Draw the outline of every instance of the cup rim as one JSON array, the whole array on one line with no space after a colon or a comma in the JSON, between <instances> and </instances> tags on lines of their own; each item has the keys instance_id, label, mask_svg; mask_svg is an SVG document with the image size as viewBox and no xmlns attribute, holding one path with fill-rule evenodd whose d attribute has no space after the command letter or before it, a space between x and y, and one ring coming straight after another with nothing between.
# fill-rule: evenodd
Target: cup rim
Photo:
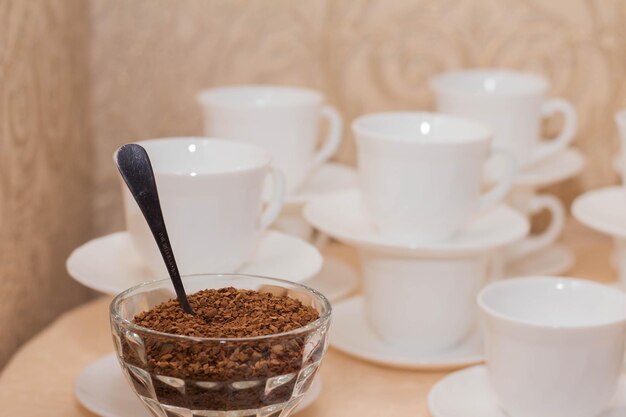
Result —
<instances>
[{"instance_id":1,"label":"cup rim","mask_svg":"<svg viewBox=\"0 0 626 417\"><path fill-rule=\"evenodd\" d=\"M329 301L323 294L316 290L303 284L277 278L267 277L249 274L227 273L207 273L205 274L193 274L181 276L183 283L186 278L193 278L204 277L213 278L234 276L272 281L281 284L288 284L289 286L298 288L307 293L311 294L321 301L324 310L318 319L304 326L285 332L259 336L231 338L225 337L204 337L180 335L158 331L134 324L133 322L124 318L120 315L118 310L120 303L134 293L151 286L156 287L164 283L170 283L170 278L160 279L142 283L127 289L114 297L109 306L109 315L111 319L118 323L122 323L126 328L153 336L171 338L182 341L201 342L247 342L271 339L282 337L294 336L311 331L320 327L325 323L329 321L332 314L332 306Z\"/></svg>"},{"instance_id":2,"label":"cup rim","mask_svg":"<svg viewBox=\"0 0 626 417\"><path fill-rule=\"evenodd\" d=\"M354 119L351 125L353 131L358 140L360 135L379 140L384 140L395 143L418 144L426 144L435 146L448 145L451 143L470 143L490 140L493 136L493 130L486 124L468 118L433 112L415 111L406 110L404 111L389 111L364 114ZM391 117L421 118L425 121L431 121L442 120L462 125L466 128L477 129L478 133L471 135L467 135L462 139L432 140L408 140L402 135L385 133L377 129L374 129L363 126L367 121L377 118Z\"/></svg>"},{"instance_id":3,"label":"cup rim","mask_svg":"<svg viewBox=\"0 0 626 417\"><path fill-rule=\"evenodd\" d=\"M462 69L449 71L433 77L429 80L429 84L432 90L450 95L483 97L486 95L493 97L522 97L543 94L548 90L549 84L548 80L543 76L537 73L503 68L472 68L470 69ZM471 76L477 76L475 75L492 76L497 75L502 76L524 78L535 83L535 86L525 91L510 91L506 92L498 91L493 91L489 92L460 88L450 85L449 81L455 78Z\"/></svg>"},{"instance_id":4,"label":"cup rim","mask_svg":"<svg viewBox=\"0 0 626 417\"><path fill-rule=\"evenodd\" d=\"M200 90L196 95L196 99L199 104L217 107L233 109L245 108L249 109L256 108L282 108L303 105L317 104L323 102L323 94L316 90L306 87L272 84L235 84L214 87ZM225 94L239 93L247 90L260 92L269 91L274 91L282 93L294 93L300 95L300 99L294 99L281 102L264 103L262 104L251 102L229 102L220 98Z\"/></svg>"},{"instance_id":5,"label":"cup rim","mask_svg":"<svg viewBox=\"0 0 626 417\"><path fill-rule=\"evenodd\" d=\"M149 152L145 145L157 143L172 143L181 141L207 143L216 143L232 147L247 148L261 154L264 161L257 164L251 164L251 166L234 170L228 170L205 173L198 173L192 178L204 178L219 175L240 174L238 173L249 172L268 167L272 164L273 160L272 156L268 151L261 147L256 145L229 139L205 136L172 136L170 137L163 137L147 139L137 141L129 142L143 146ZM157 172L155 169L155 173L162 177L178 178L185 177L189 177L189 173L175 172ZM112 155L113 160L115 161L116 150Z\"/></svg>"},{"instance_id":6,"label":"cup rim","mask_svg":"<svg viewBox=\"0 0 626 417\"><path fill-rule=\"evenodd\" d=\"M620 290L612 288L600 283L584 279L570 277L540 276L528 276L499 281L491 283L484 287L478 294L476 299L479 307L484 313L498 320L513 324L535 329L566 330L578 330L595 329L615 325L626 321L626 313L622 318L600 320L592 324L552 325L539 323L529 320L514 317L511 315L500 312L487 305L485 298L489 293L500 287L518 285L523 282L534 281L543 281L557 284L561 283L569 285L592 287L622 297L626 306L626 295Z\"/></svg>"}]
</instances>

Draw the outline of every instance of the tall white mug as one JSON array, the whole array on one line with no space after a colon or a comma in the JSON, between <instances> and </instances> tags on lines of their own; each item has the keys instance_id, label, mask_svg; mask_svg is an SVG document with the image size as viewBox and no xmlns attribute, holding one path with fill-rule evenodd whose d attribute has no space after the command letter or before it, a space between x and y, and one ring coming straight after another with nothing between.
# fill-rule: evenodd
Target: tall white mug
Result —
<instances>
[{"instance_id":1,"label":"tall white mug","mask_svg":"<svg viewBox=\"0 0 626 417\"><path fill-rule=\"evenodd\" d=\"M500 404L510 417L598 417L607 406L616 390L623 363L626 338L626 294L619 290L585 280L550 277L527 277L495 282L484 288L477 297L485 332L486 362L493 388Z\"/></svg>"},{"instance_id":2,"label":"tall white mug","mask_svg":"<svg viewBox=\"0 0 626 417\"><path fill-rule=\"evenodd\" d=\"M496 151L490 150L491 130L483 124L455 117L432 113L414 112L390 112L361 116L354 121L352 127L357 139L359 172L363 202L373 222L382 234L410 243L440 241L449 238L462 228L475 214L493 206L504 198L511 186L515 171L515 164L513 158L508 158L509 170L499 183L486 193L480 194L483 183L483 168L488 157Z\"/></svg>"},{"instance_id":3,"label":"tall white mug","mask_svg":"<svg viewBox=\"0 0 626 417\"><path fill-rule=\"evenodd\" d=\"M545 78L534 74L516 71L495 69L475 69L445 73L432 79L431 85L435 93L438 111L448 114L466 117L485 123L494 129L494 146L507 150L515 156L522 167L544 160L569 146L576 132L577 120L576 111L570 102L559 98L547 100L544 96L550 85ZM559 113L564 117L563 128L555 139L547 140L541 136L542 119Z\"/></svg>"},{"instance_id":4,"label":"tall white mug","mask_svg":"<svg viewBox=\"0 0 626 417\"><path fill-rule=\"evenodd\" d=\"M138 142L147 152L151 160L155 176L164 218L172 246L181 274L233 272L247 261L255 250L261 234L276 218L282 209L284 194L284 185L281 173L270 166L271 158L268 152L256 146L224 140L194 137L156 139ZM126 223L132 242L151 270L160 275L166 275L166 270L154 240L141 212L130 193L124 185ZM274 194L266 209L262 208L263 185L268 176L272 177Z\"/></svg>"},{"instance_id":5,"label":"tall white mug","mask_svg":"<svg viewBox=\"0 0 626 417\"><path fill-rule=\"evenodd\" d=\"M269 151L273 158L273 163L285 176L288 193L293 193L304 183L311 172L332 157L338 149L341 143L343 124L341 117L335 107L323 104L324 98L318 91L302 88L268 85L242 85L213 88L201 91L197 97L203 111L204 129L206 135L242 141L260 146ZM328 134L322 145L318 148L318 133L321 118L328 120L329 125Z\"/></svg>"}]
</instances>

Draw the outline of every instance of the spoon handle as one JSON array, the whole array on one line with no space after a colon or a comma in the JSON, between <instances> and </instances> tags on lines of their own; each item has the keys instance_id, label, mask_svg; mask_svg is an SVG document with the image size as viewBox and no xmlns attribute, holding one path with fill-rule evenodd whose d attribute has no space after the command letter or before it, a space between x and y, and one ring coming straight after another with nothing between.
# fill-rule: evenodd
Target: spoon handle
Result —
<instances>
[{"instance_id":1,"label":"spoon handle","mask_svg":"<svg viewBox=\"0 0 626 417\"><path fill-rule=\"evenodd\" d=\"M115 155L115 161L119 171L145 218L157 244L167 268L176 292L178 300L184 312L193 314L193 310L189 304L171 246L161 208L154 174L148 154L142 146L135 144L126 144L119 148Z\"/></svg>"}]
</instances>

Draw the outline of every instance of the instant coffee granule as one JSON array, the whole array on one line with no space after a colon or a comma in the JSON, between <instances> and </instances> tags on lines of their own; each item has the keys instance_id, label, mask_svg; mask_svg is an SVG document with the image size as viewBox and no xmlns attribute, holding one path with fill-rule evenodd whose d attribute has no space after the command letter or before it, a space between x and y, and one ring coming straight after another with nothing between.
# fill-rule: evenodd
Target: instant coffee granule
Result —
<instances>
[{"instance_id":1,"label":"instant coffee granule","mask_svg":"<svg viewBox=\"0 0 626 417\"><path fill-rule=\"evenodd\" d=\"M143 335L147 364L142 362L134 349L123 346L124 360L130 364L146 370L150 374L159 403L192 409L223 410L235 410L254 409L284 402L290 399L298 373L303 367L321 360L321 354L312 356L303 364L303 355L307 334L287 335L242 341L227 339L250 338L280 334L306 326L319 318L317 310L287 296L230 287L226 288L203 290L187 296L195 314L184 314L176 299L169 300L135 316L133 323L152 330L170 334L203 338L221 338L221 340L207 340L197 341L147 334ZM284 382L269 392L266 388L267 379L276 377ZM132 381L140 394L144 384L140 381Z\"/></svg>"}]
</instances>

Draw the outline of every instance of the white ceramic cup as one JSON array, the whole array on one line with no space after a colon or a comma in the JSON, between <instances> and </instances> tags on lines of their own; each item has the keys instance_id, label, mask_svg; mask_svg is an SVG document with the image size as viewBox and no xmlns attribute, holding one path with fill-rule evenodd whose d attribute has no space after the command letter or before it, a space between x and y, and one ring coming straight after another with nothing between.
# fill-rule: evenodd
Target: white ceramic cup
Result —
<instances>
[{"instance_id":1,"label":"white ceramic cup","mask_svg":"<svg viewBox=\"0 0 626 417\"><path fill-rule=\"evenodd\" d=\"M233 272L249 259L256 247L262 232L274 221L281 211L284 195L284 185L281 173L270 166L271 158L268 152L256 146L224 140L194 137L156 139L137 142L146 149L154 170L163 214L172 246L181 274ZM127 228L135 247L146 261L149 268L160 275L166 275L166 270L149 228L133 198L123 183ZM262 206L263 186L268 175L272 178L274 195L263 211Z\"/></svg>"},{"instance_id":2,"label":"white ceramic cup","mask_svg":"<svg viewBox=\"0 0 626 417\"><path fill-rule=\"evenodd\" d=\"M430 352L448 349L462 341L477 325L477 317L476 296L486 278L488 270L488 253L454 257L419 257L401 256L383 252L359 249L360 260L362 266L367 319L377 335L388 344L402 350Z\"/></svg>"},{"instance_id":3,"label":"white ceramic cup","mask_svg":"<svg viewBox=\"0 0 626 417\"><path fill-rule=\"evenodd\" d=\"M626 109L624 109L615 113L615 122L617 126L620 139L620 156L621 160L622 180L623 183L626 184Z\"/></svg>"},{"instance_id":4,"label":"white ceramic cup","mask_svg":"<svg viewBox=\"0 0 626 417\"><path fill-rule=\"evenodd\" d=\"M505 251L505 257L507 262L512 262L541 251L554 244L561 235L565 224L565 209L559 199L552 195L546 194L537 194L534 187L517 187L512 190L507 200L508 204L525 215L530 219L533 215L545 210L549 211L551 216L549 225L540 233L529 236L522 240L507 247Z\"/></svg>"},{"instance_id":5,"label":"white ceramic cup","mask_svg":"<svg viewBox=\"0 0 626 417\"><path fill-rule=\"evenodd\" d=\"M511 417L598 417L607 406L616 389L623 362L626 333L626 294L619 290L585 280L550 277L527 277L496 282L485 287L478 296L485 333L486 359L491 381L501 406Z\"/></svg>"},{"instance_id":6,"label":"white ceramic cup","mask_svg":"<svg viewBox=\"0 0 626 417\"><path fill-rule=\"evenodd\" d=\"M545 78L534 74L516 71L493 69L477 69L448 72L431 79L431 85L435 93L438 111L449 114L466 117L485 123L494 129L494 146L507 150L515 156L522 167L526 166L545 159L568 147L576 134L577 118L575 109L570 102L563 99L545 99L544 95L548 89L549 83ZM563 128L556 138L547 140L541 136L542 119L558 113L562 114L564 118Z\"/></svg>"},{"instance_id":7,"label":"white ceramic cup","mask_svg":"<svg viewBox=\"0 0 626 417\"><path fill-rule=\"evenodd\" d=\"M196 98L203 108L204 128L206 136L234 139L261 146L272 154L274 164L285 175L288 193L293 193L304 183L312 171L331 158L339 148L342 136L343 124L341 116L334 107L323 104L324 98L318 91L302 88L267 85L243 85L213 88L201 91ZM318 150L318 134L320 118L327 119L329 125L327 137Z\"/></svg>"},{"instance_id":8,"label":"white ceramic cup","mask_svg":"<svg viewBox=\"0 0 626 417\"><path fill-rule=\"evenodd\" d=\"M359 171L363 201L372 221L382 234L408 243L441 241L450 237L458 231L477 213L493 206L506 196L515 174L515 162L509 157L509 169L500 182L488 192L481 195L483 180L483 167L489 155L497 151L490 151L491 130L485 125L464 119L431 113L413 112L390 112L361 116L354 121L352 127L357 139Z\"/></svg>"}]
</instances>

